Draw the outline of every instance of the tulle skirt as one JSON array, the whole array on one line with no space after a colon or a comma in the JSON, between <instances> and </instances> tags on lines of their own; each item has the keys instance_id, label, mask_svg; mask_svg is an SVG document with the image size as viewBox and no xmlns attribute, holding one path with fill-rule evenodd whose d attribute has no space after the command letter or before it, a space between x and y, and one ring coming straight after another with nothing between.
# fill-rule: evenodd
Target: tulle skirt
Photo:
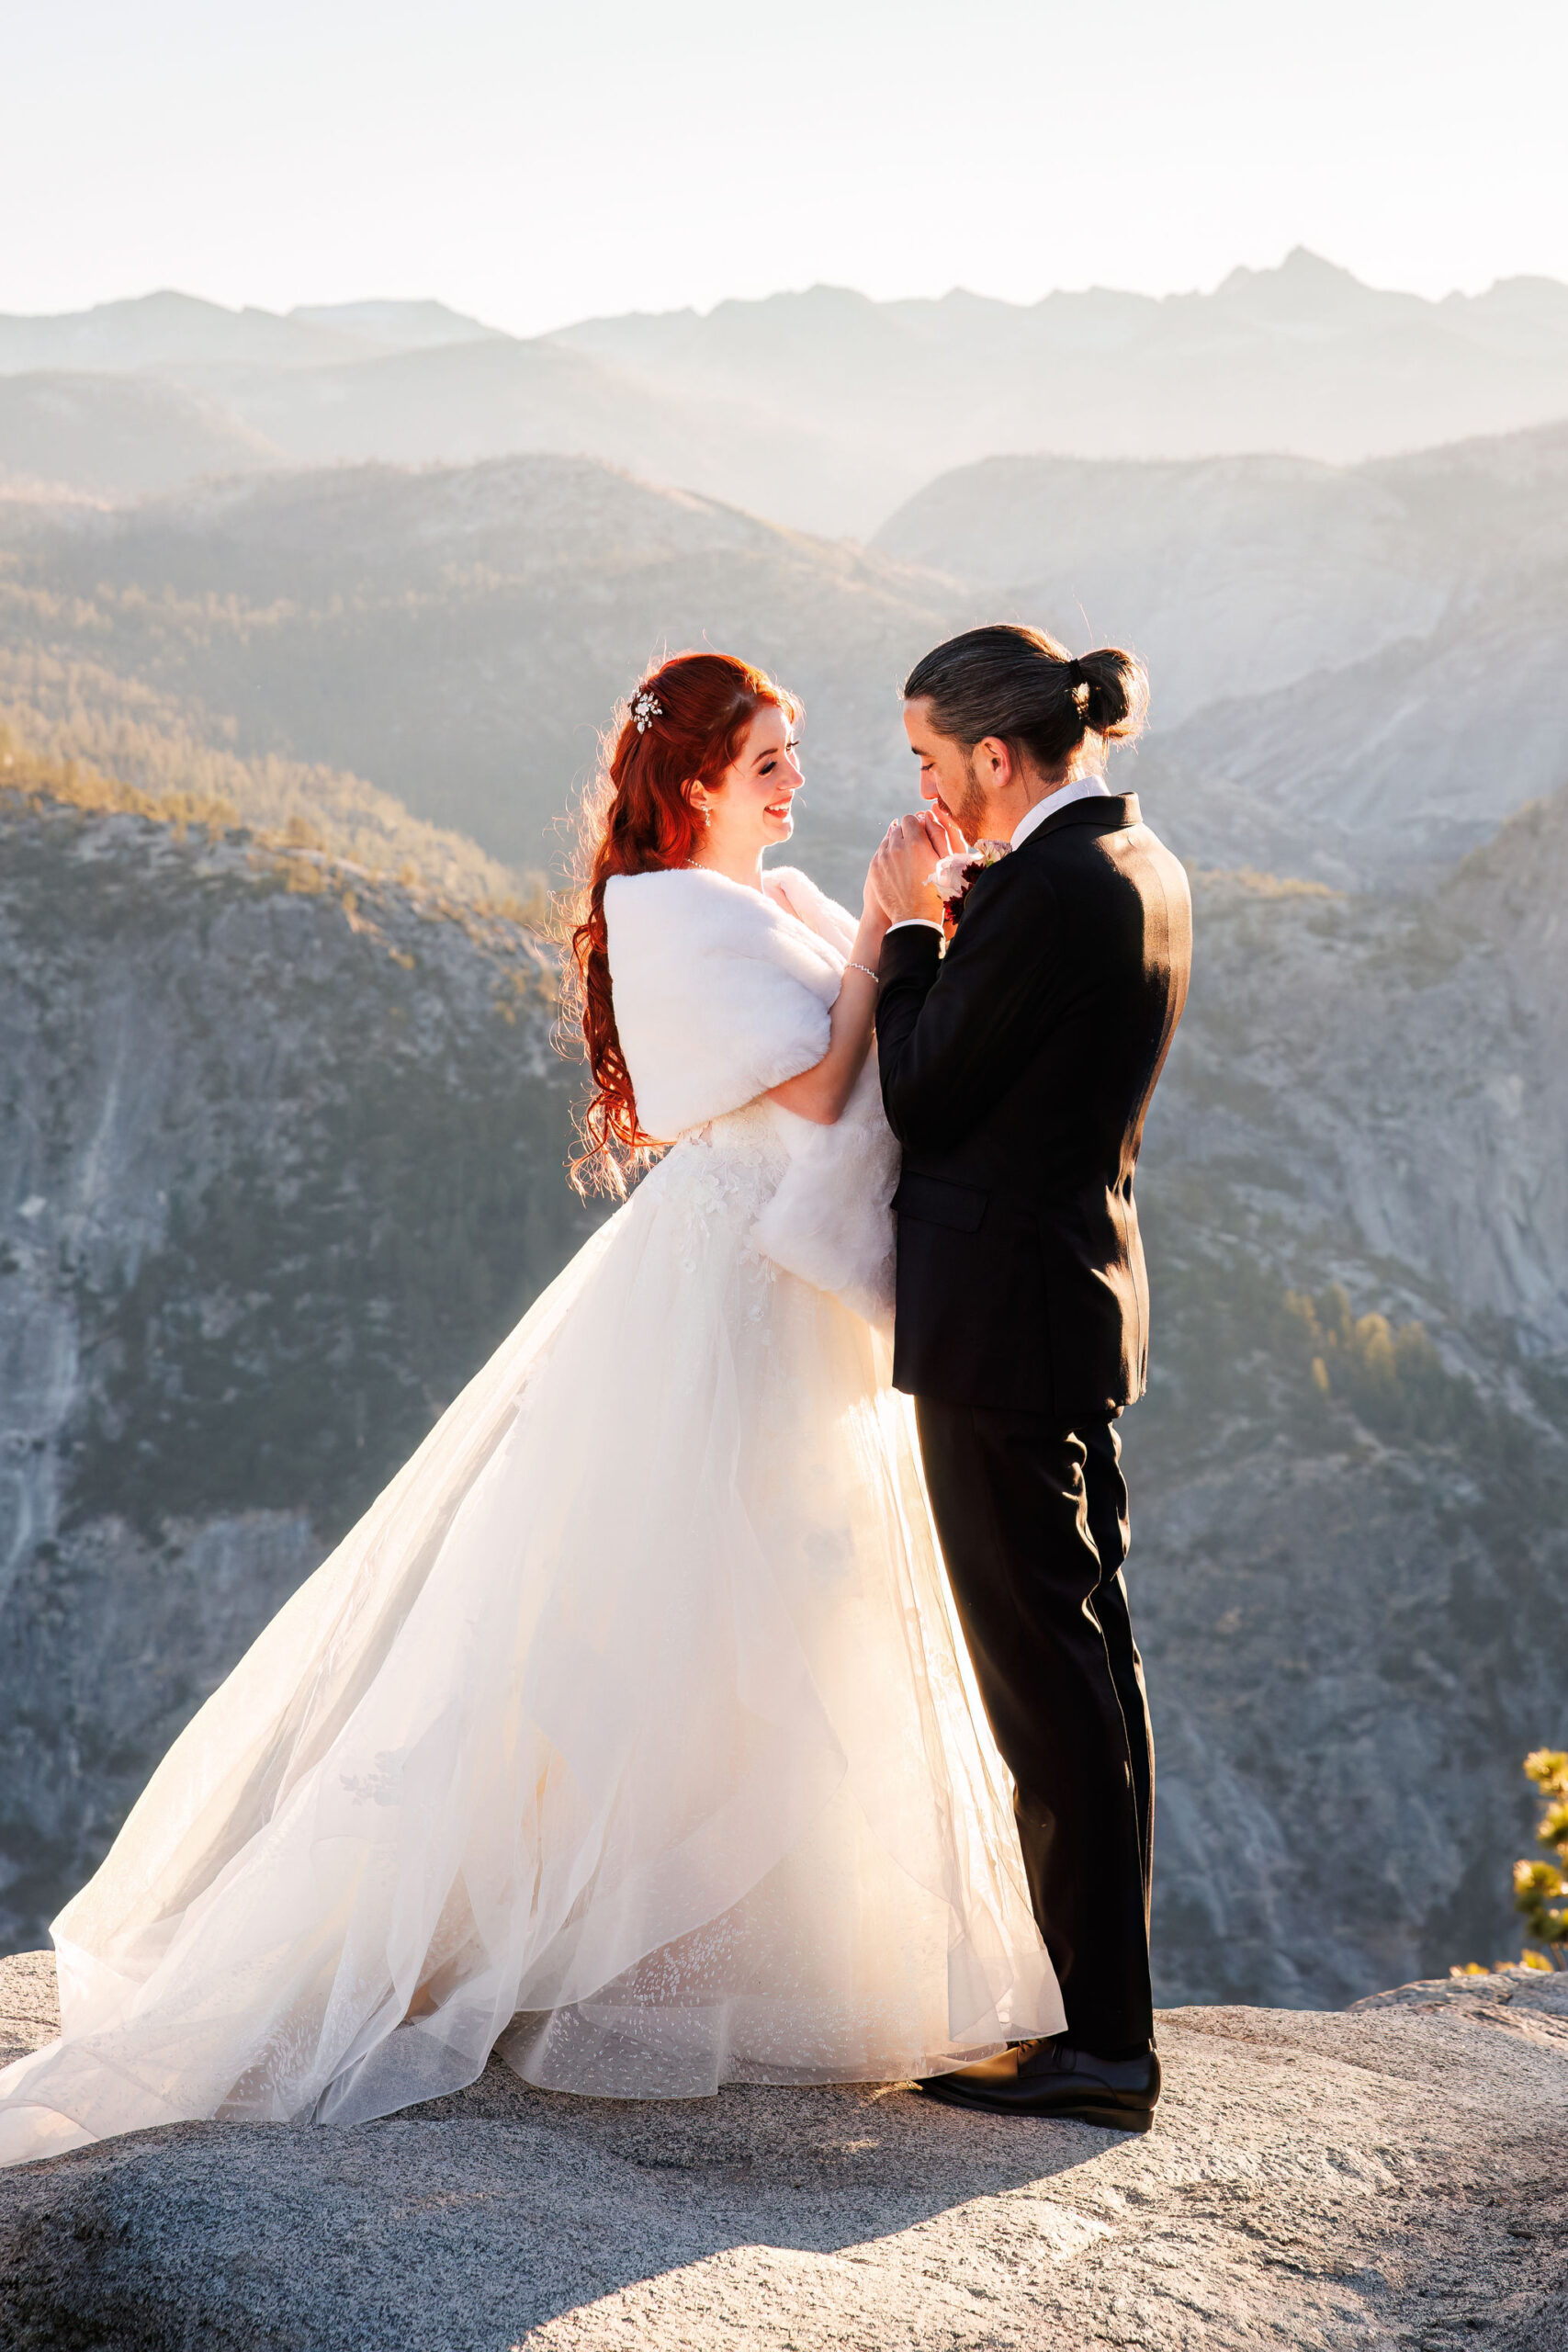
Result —
<instances>
[{"instance_id":1,"label":"tulle skirt","mask_svg":"<svg viewBox=\"0 0 1568 2352\"><path fill-rule=\"evenodd\" d=\"M96 1875L56 1921L62 2038L0 2074L0 2161L16 2162L130 2130L191 2118L355 2121L469 2084L494 2050L536 2085L609 2097L701 2097L723 2084L899 2079L942 2070L1063 2021L1055 1977L1029 1908L1004 1771L985 1723L937 1554L906 1399L890 1388L886 1340L834 1299L772 1266L750 1237L782 1169L776 1130L764 1106L681 1141L548 1289L338 1549L282 1611L167 1754Z\"/></svg>"}]
</instances>

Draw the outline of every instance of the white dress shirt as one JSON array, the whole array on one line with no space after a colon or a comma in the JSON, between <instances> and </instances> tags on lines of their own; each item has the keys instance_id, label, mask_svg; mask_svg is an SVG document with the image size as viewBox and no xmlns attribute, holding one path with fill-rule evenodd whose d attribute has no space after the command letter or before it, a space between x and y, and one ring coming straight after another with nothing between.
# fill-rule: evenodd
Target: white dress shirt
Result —
<instances>
[{"instance_id":1,"label":"white dress shirt","mask_svg":"<svg viewBox=\"0 0 1568 2352\"><path fill-rule=\"evenodd\" d=\"M1010 835L1010 848L1015 850L1050 816L1079 800L1093 797L1111 797L1109 786L1102 772L1087 769L1081 775L1047 794L1030 807ZM905 918L888 927L888 936L894 931L918 922L942 932L942 924L931 918Z\"/></svg>"}]
</instances>

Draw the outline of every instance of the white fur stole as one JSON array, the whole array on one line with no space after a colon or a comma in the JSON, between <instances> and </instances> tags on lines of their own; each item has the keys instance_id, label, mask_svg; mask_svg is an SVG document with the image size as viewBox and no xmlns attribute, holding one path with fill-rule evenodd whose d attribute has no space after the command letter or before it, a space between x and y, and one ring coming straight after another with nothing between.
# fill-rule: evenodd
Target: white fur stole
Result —
<instances>
[{"instance_id":1,"label":"white fur stole","mask_svg":"<svg viewBox=\"0 0 1568 2352\"><path fill-rule=\"evenodd\" d=\"M673 869L609 880L604 901L616 1025L645 1132L671 1139L743 1106L819 1061L829 1047L830 1012L856 928L849 915L795 868L768 873L765 897L708 870ZM894 1236L890 1203L898 1170L898 1149L886 1123L872 1055L838 1124L826 1127L770 1104L790 1163L756 1227L758 1248L787 1272L841 1298L866 1319L885 1326L891 1313Z\"/></svg>"}]
</instances>

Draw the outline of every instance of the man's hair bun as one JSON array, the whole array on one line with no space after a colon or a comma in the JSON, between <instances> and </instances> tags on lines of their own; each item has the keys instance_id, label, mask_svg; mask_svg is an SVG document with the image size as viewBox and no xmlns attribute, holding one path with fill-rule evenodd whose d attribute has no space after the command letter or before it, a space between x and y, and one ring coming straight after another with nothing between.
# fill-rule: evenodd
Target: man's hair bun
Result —
<instances>
[{"instance_id":1,"label":"man's hair bun","mask_svg":"<svg viewBox=\"0 0 1568 2352\"><path fill-rule=\"evenodd\" d=\"M1087 689L1082 707L1089 729L1112 740L1122 740L1141 728L1146 712L1148 687L1144 667L1131 653L1118 648L1103 648L1079 657L1077 665Z\"/></svg>"},{"instance_id":2,"label":"man's hair bun","mask_svg":"<svg viewBox=\"0 0 1568 2352\"><path fill-rule=\"evenodd\" d=\"M1121 648L1102 648L1077 658L1043 632L1008 623L975 628L940 645L919 662L905 682L904 697L929 700L933 726L968 749L988 736L1018 747L1047 775L1062 767L1089 732L1113 741L1129 741L1140 731L1147 711L1147 675L1138 657Z\"/></svg>"}]
</instances>

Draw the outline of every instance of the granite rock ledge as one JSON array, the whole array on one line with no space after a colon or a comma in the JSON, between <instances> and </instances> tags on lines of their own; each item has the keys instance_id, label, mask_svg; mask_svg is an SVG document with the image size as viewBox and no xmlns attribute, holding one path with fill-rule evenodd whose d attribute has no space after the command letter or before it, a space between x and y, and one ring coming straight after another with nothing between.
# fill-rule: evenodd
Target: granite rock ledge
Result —
<instances>
[{"instance_id":1,"label":"granite rock ledge","mask_svg":"<svg viewBox=\"0 0 1568 2352\"><path fill-rule=\"evenodd\" d=\"M1339 2014L1224 2007L1169 2010L1160 2023L1168 2093L1150 2136L955 2115L898 2087L731 2091L695 2104L594 2103L534 2092L494 2064L469 2092L355 2130L189 2125L149 2132L0 2175L0 2339L22 2351L195 2352L588 2352L641 2343L670 2352L1023 2352L1023 2347L1420 2347L1420 2352L1568 2352L1568 1977L1512 1971L1403 1987ZM56 2015L51 1955L0 1960L0 2059L47 2039Z\"/></svg>"}]
</instances>

